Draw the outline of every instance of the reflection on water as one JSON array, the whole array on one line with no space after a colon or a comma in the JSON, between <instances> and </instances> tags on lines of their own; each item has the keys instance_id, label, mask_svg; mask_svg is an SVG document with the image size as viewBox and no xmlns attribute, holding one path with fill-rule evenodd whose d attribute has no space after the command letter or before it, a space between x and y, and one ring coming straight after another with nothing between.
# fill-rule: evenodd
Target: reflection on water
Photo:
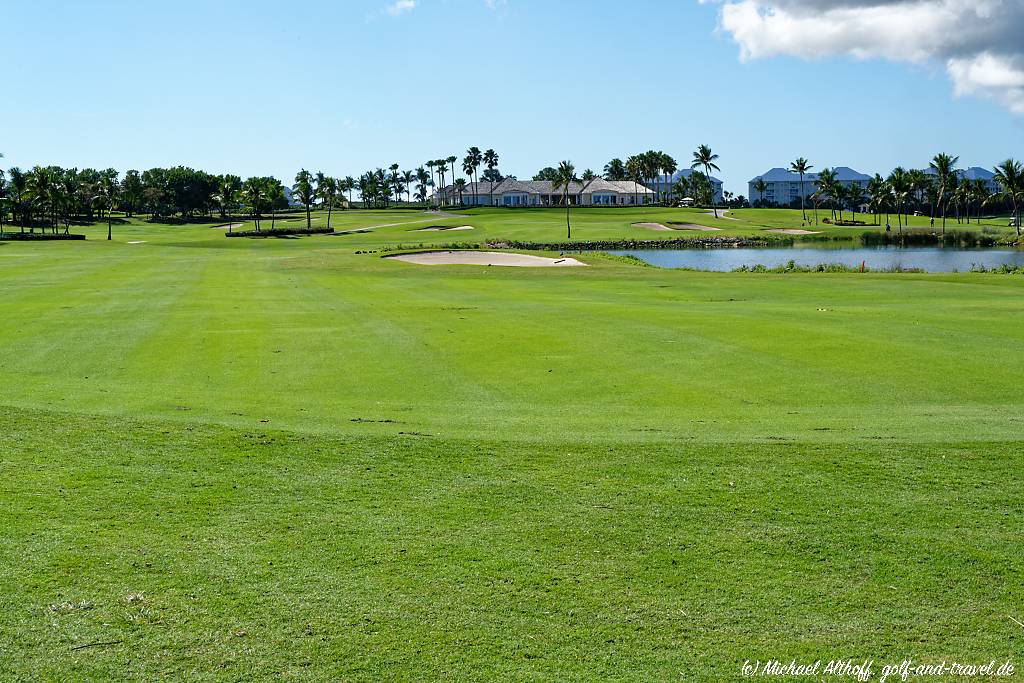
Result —
<instances>
[{"instance_id":1,"label":"reflection on water","mask_svg":"<svg viewBox=\"0 0 1024 683\"><path fill-rule=\"evenodd\" d=\"M614 251L609 253L635 256L653 265L665 268L686 268L711 271L728 272L744 266L751 267L758 265L773 267L784 265L791 261L798 265L840 264L858 268L863 262L868 269L876 270L899 269L918 269L930 272L945 272L968 271L973 267L996 268L1002 265L1024 266L1024 251L1010 248L996 249L943 248L937 247L904 248L891 246L875 247L824 247L816 245L779 248L722 248L667 250L659 249Z\"/></svg>"}]
</instances>

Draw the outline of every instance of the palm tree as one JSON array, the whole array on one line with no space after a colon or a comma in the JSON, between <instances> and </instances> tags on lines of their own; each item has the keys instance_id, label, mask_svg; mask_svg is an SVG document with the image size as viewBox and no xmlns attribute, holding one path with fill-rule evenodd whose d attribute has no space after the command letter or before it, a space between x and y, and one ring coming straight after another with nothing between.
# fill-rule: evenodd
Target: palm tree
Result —
<instances>
[{"instance_id":1,"label":"palm tree","mask_svg":"<svg viewBox=\"0 0 1024 683\"><path fill-rule=\"evenodd\" d=\"M378 168L373 173L373 185L374 194L377 198L378 202L383 204L384 208L388 208L390 200L390 191L387 189L388 183L387 173L382 168Z\"/></svg>"},{"instance_id":2,"label":"palm tree","mask_svg":"<svg viewBox=\"0 0 1024 683\"><path fill-rule=\"evenodd\" d=\"M806 158L798 157L791 165L789 170L799 174L800 178L800 190L801 208L803 220L806 224L807 220L805 206L805 194L804 177L813 167Z\"/></svg>"},{"instance_id":3,"label":"palm tree","mask_svg":"<svg viewBox=\"0 0 1024 683\"><path fill-rule=\"evenodd\" d=\"M326 177L321 173L317 173L317 180L316 195L322 204L326 204L328 209L328 214L326 228L330 230L332 211L336 196L338 191L337 182L333 177Z\"/></svg>"},{"instance_id":4,"label":"palm tree","mask_svg":"<svg viewBox=\"0 0 1024 683\"><path fill-rule=\"evenodd\" d=\"M256 177L251 177L245 181L242 191L244 200L249 204L257 232L260 230L260 210L265 198L266 193L264 179Z\"/></svg>"},{"instance_id":5,"label":"palm tree","mask_svg":"<svg viewBox=\"0 0 1024 683\"><path fill-rule=\"evenodd\" d=\"M476 170L469 156L468 156L463 159L462 165L462 169L469 179L469 182L474 182L474 171Z\"/></svg>"},{"instance_id":6,"label":"palm tree","mask_svg":"<svg viewBox=\"0 0 1024 683\"><path fill-rule=\"evenodd\" d=\"M3 233L3 222L5 217L6 209L3 203L7 197L7 186L5 173L3 169L0 169L0 233ZM3 154L0 154L0 158L2 158Z\"/></svg>"},{"instance_id":7,"label":"palm tree","mask_svg":"<svg viewBox=\"0 0 1024 683\"><path fill-rule=\"evenodd\" d=\"M360 194L364 209L369 207L368 200L368 196L372 189L372 176L369 172L360 176L356 183L356 187Z\"/></svg>"},{"instance_id":8,"label":"palm tree","mask_svg":"<svg viewBox=\"0 0 1024 683\"><path fill-rule=\"evenodd\" d=\"M118 172L111 168L103 172L101 178L101 197L105 200L106 206L108 229L107 241L112 240L112 212L119 186L118 179Z\"/></svg>"},{"instance_id":9,"label":"palm tree","mask_svg":"<svg viewBox=\"0 0 1024 683\"><path fill-rule=\"evenodd\" d=\"M448 170L447 161L446 159L441 159L436 161L441 184L438 187L440 193L438 201L439 205L446 199L447 195L445 192L445 176Z\"/></svg>"},{"instance_id":10,"label":"palm tree","mask_svg":"<svg viewBox=\"0 0 1024 683\"><path fill-rule=\"evenodd\" d=\"M428 160L425 165L430 174L431 185L433 185L434 174L434 170L437 164L437 162L433 160Z\"/></svg>"},{"instance_id":11,"label":"palm tree","mask_svg":"<svg viewBox=\"0 0 1024 683\"><path fill-rule=\"evenodd\" d=\"M637 156L630 156L626 161L624 168L626 177L634 183L634 205L639 203L638 198L638 185L642 177L643 171L641 161Z\"/></svg>"},{"instance_id":12,"label":"palm tree","mask_svg":"<svg viewBox=\"0 0 1024 683\"><path fill-rule=\"evenodd\" d=\"M837 189L838 181L834 170L830 168L824 168L818 175L818 193L820 197L829 198L832 205L832 214L833 222L835 219L835 208L834 201L837 197Z\"/></svg>"},{"instance_id":13,"label":"palm tree","mask_svg":"<svg viewBox=\"0 0 1024 683\"><path fill-rule=\"evenodd\" d=\"M220 176L217 193L215 197L220 206L220 214L223 219L230 213L231 209L237 201L238 194L241 188L241 179L238 175L225 174ZM127 182L128 176L125 177Z\"/></svg>"},{"instance_id":14,"label":"palm tree","mask_svg":"<svg viewBox=\"0 0 1024 683\"><path fill-rule=\"evenodd\" d=\"M478 196L479 191L478 182L479 184L478 170L483 162L483 155L481 151L478 147L474 146L467 150L467 154L463 162L463 169L476 185L476 190L475 195Z\"/></svg>"},{"instance_id":15,"label":"palm tree","mask_svg":"<svg viewBox=\"0 0 1024 683\"><path fill-rule=\"evenodd\" d=\"M12 212L12 219L20 213L23 215L18 220L20 224L20 230L23 234L25 229L24 210L23 203L25 195L27 191L27 175L18 167L12 167L9 171L9 185L11 198Z\"/></svg>"},{"instance_id":16,"label":"palm tree","mask_svg":"<svg viewBox=\"0 0 1024 683\"><path fill-rule=\"evenodd\" d=\"M401 197L405 187L402 174L397 171L393 171L388 178L390 191L394 193L396 205L400 201Z\"/></svg>"},{"instance_id":17,"label":"palm tree","mask_svg":"<svg viewBox=\"0 0 1024 683\"><path fill-rule=\"evenodd\" d=\"M958 183L951 194L951 198L954 204L958 224L963 222L963 217L966 216L969 225L969 207L970 185L968 181L962 183ZM964 216L961 215L961 206L965 207Z\"/></svg>"},{"instance_id":18,"label":"palm tree","mask_svg":"<svg viewBox=\"0 0 1024 683\"><path fill-rule=\"evenodd\" d=\"M452 181L454 185L454 183L457 172L458 157L453 155L446 158L447 164L451 171L452 175Z\"/></svg>"},{"instance_id":19,"label":"palm tree","mask_svg":"<svg viewBox=\"0 0 1024 683\"><path fill-rule=\"evenodd\" d=\"M58 202L58 188L56 176L52 167L35 166L28 174L27 183L27 195L31 202L40 207L40 213L45 217L46 209L50 209L52 229L56 233ZM45 232L45 227L41 230Z\"/></svg>"},{"instance_id":20,"label":"palm tree","mask_svg":"<svg viewBox=\"0 0 1024 683\"><path fill-rule=\"evenodd\" d=\"M645 182L649 187L658 187L656 180L661 171L661 153L653 150L650 150L640 155ZM655 192L655 201L659 201L657 192Z\"/></svg>"},{"instance_id":21,"label":"palm tree","mask_svg":"<svg viewBox=\"0 0 1024 683\"><path fill-rule=\"evenodd\" d=\"M721 171L715 163L719 158L718 154L714 154L708 145L700 145L693 155L691 168L697 168L703 165L709 184L711 181L711 170ZM715 217L718 218L717 210L714 200L714 191L712 187L711 197L711 201Z\"/></svg>"},{"instance_id":22,"label":"palm tree","mask_svg":"<svg viewBox=\"0 0 1024 683\"><path fill-rule=\"evenodd\" d=\"M661 169L665 174L666 178L664 192L664 200L667 205L672 193L671 188L673 176L678 169L677 161L671 156L665 153L660 153L660 163Z\"/></svg>"},{"instance_id":23,"label":"palm tree","mask_svg":"<svg viewBox=\"0 0 1024 683\"><path fill-rule=\"evenodd\" d=\"M581 176L582 183L588 184L597 177L596 173L591 169L587 168L589 169L585 169Z\"/></svg>"},{"instance_id":24,"label":"palm tree","mask_svg":"<svg viewBox=\"0 0 1024 683\"><path fill-rule=\"evenodd\" d=\"M393 163L389 168L390 173L387 178L386 189L387 187L389 197L394 192L396 203L400 201L400 197L402 189L402 184L400 170L400 165L397 163Z\"/></svg>"},{"instance_id":25,"label":"palm tree","mask_svg":"<svg viewBox=\"0 0 1024 683\"><path fill-rule=\"evenodd\" d=\"M350 176L346 176L339 187L342 191L348 193L348 204L350 208L352 204L352 193L356 188L356 180Z\"/></svg>"},{"instance_id":26,"label":"palm tree","mask_svg":"<svg viewBox=\"0 0 1024 683\"><path fill-rule=\"evenodd\" d=\"M492 149L488 149L484 153L482 158L484 163L489 171L494 171L497 167L499 160L498 154ZM490 203L493 207L494 202L493 195L494 184L492 179L489 184L490 196Z\"/></svg>"},{"instance_id":27,"label":"palm tree","mask_svg":"<svg viewBox=\"0 0 1024 683\"><path fill-rule=\"evenodd\" d=\"M936 155L930 163L930 168L934 170L936 174L938 183L938 203L939 207L942 212L942 234L945 235L946 209L944 202L945 195L951 184L955 182L954 170L959 158L958 156L953 156L943 153Z\"/></svg>"},{"instance_id":28,"label":"palm tree","mask_svg":"<svg viewBox=\"0 0 1024 683\"><path fill-rule=\"evenodd\" d=\"M764 196L767 189L767 184L763 178L764 177L758 177L753 184L753 188L758 194L760 203L762 208L765 208L766 201Z\"/></svg>"},{"instance_id":29,"label":"palm tree","mask_svg":"<svg viewBox=\"0 0 1024 683\"><path fill-rule=\"evenodd\" d=\"M689 183L695 199L701 204L707 205L713 203L713 198L714 188L709 178L702 171L698 171L690 175Z\"/></svg>"},{"instance_id":30,"label":"palm tree","mask_svg":"<svg viewBox=\"0 0 1024 683\"><path fill-rule=\"evenodd\" d=\"M272 222L271 231L276 227L276 211L278 206L283 204L286 200L283 184L275 178L271 177L262 178L262 183L266 200L270 207L272 215Z\"/></svg>"},{"instance_id":31,"label":"palm tree","mask_svg":"<svg viewBox=\"0 0 1024 683\"><path fill-rule=\"evenodd\" d=\"M1016 236L1021 237L1021 225L1020 206L1024 201L1024 168L1021 163L1011 159L1006 160L994 168L994 179L1000 191L995 195L1001 199L1008 200L1012 206L1012 214L1016 227Z\"/></svg>"},{"instance_id":32,"label":"palm tree","mask_svg":"<svg viewBox=\"0 0 1024 683\"><path fill-rule=\"evenodd\" d=\"M311 228L311 207L315 199L315 193L310 172L305 169L301 169L295 176L295 184L292 189L294 196L304 205L306 212L307 226L307 230Z\"/></svg>"},{"instance_id":33,"label":"palm tree","mask_svg":"<svg viewBox=\"0 0 1024 683\"><path fill-rule=\"evenodd\" d=\"M323 205L323 201L320 197L319 189L326 181L327 177L322 171L318 171L313 175L314 189L314 197L321 200L321 209Z\"/></svg>"},{"instance_id":34,"label":"palm tree","mask_svg":"<svg viewBox=\"0 0 1024 683\"><path fill-rule=\"evenodd\" d=\"M834 194L839 212L839 222L843 222L843 210L845 203L848 199L848 187L841 182L837 180L834 186Z\"/></svg>"},{"instance_id":35,"label":"palm tree","mask_svg":"<svg viewBox=\"0 0 1024 683\"><path fill-rule=\"evenodd\" d=\"M977 178L969 183L971 187L971 196L972 200L977 202L976 223L980 226L980 218L981 210L988 198L989 194L988 187L986 181L980 178Z\"/></svg>"},{"instance_id":36,"label":"palm tree","mask_svg":"<svg viewBox=\"0 0 1024 683\"><path fill-rule=\"evenodd\" d=\"M851 181L846 188L846 199L851 209L851 213L856 214L858 208L863 202L865 198L865 190L855 181ZM852 219L856 218L855 214Z\"/></svg>"},{"instance_id":37,"label":"palm tree","mask_svg":"<svg viewBox=\"0 0 1024 683\"><path fill-rule=\"evenodd\" d=\"M915 211L922 202L923 195L929 183L928 176L922 171L918 169L912 169L907 172L907 182L909 195L915 200Z\"/></svg>"},{"instance_id":38,"label":"palm tree","mask_svg":"<svg viewBox=\"0 0 1024 683\"><path fill-rule=\"evenodd\" d=\"M871 203L875 210L875 223L877 225L883 198L888 189L884 180L877 172L874 177L869 180L867 191L871 199Z\"/></svg>"},{"instance_id":39,"label":"palm tree","mask_svg":"<svg viewBox=\"0 0 1024 683\"><path fill-rule=\"evenodd\" d=\"M459 196L459 205L462 206L463 204L463 193L466 188L466 180L462 178L459 178L455 180L453 185L455 190Z\"/></svg>"},{"instance_id":40,"label":"palm tree","mask_svg":"<svg viewBox=\"0 0 1024 683\"><path fill-rule=\"evenodd\" d=\"M690 184L688 180L685 176L680 176L680 177L673 186L673 194L678 197L682 198L686 198L690 191Z\"/></svg>"},{"instance_id":41,"label":"palm tree","mask_svg":"<svg viewBox=\"0 0 1024 683\"><path fill-rule=\"evenodd\" d=\"M419 194L417 196L418 199L425 204L426 200L426 193L431 177L427 170L422 165L415 170L417 182L418 182L417 189L423 191L422 200Z\"/></svg>"},{"instance_id":42,"label":"palm tree","mask_svg":"<svg viewBox=\"0 0 1024 683\"><path fill-rule=\"evenodd\" d=\"M401 182L404 184L408 203L411 203L411 185L415 177L413 171L407 170L402 173L401 178Z\"/></svg>"},{"instance_id":43,"label":"palm tree","mask_svg":"<svg viewBox=\"0 0 1024 683\"><path fill-rule=\"evenodd\" d=\"M894 205L898 218L898 222L900 233L902 233L904 204L909 194L909 189L908 176L906 170L901 167L896 167L892 172L887 180L891 195L894 201Z\"/></svg>"},{"instance_id":44,"label":"palm tree","mask_svg":"<svg viewBox=\"0 0 1024 683\"><path fill-rule=\"evenodd\" d=\"M622 181L627 179L627 174L625 166L621 159L617 158L614 158L604 166L603 170L605 179L611 181Z\"/></svg>"},{"instance_id":45,"label":"palm tree","mask_svg":"<svg viewBox=\"0 0 1024 683\"><path fill-rule=\"evenodd\" d=\"M571 231L568 196L571 184L580 182L576 175L574 165L569 161L562 161L557 169L552 184L552 190L556 192L561 188L563 196L563 202L566 208L567 234L567 239L571 239Z\"/></svg>"}]
</instances>

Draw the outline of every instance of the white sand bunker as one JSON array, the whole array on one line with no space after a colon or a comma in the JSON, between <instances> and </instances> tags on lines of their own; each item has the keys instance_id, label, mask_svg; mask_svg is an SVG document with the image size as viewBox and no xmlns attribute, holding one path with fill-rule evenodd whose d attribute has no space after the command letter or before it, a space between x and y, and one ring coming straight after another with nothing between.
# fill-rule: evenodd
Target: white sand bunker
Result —
<instances>
[{"instance_id":1,"label":"white sand bunker","mask_svg":"<svg viewBox=\"0 0 1024 683\"><path fill-rule=\"evenodd\" d=\"M241 227L244 225L241 223L229 223L231 224L226 224L211 226L211 229L236 229Z\"/></svg>"},{"instance_id":2,"label":"white sand bunker","mask_svg":"<svg viewBox=\"0 0 1024 683\"><path fill-rule=\"evenodd\" d=\"M475 265L498 266L536 267L584 266L588 265L573 258L552 258L508 252L470 251L437 251L406 254L384 257L386 258L424 265Z\"/></svg>"},{"instance_id":3,"label":"white sand bunker","mask_svg":"<svg viewBox=\"0 0 1024 683\"><path fill-rule=\"evenodd\" d=\"M670 222L672 229L679 230L711 231L720 231L723 229L721 228L701 225L697 224L674 222Z\"/></svg>"},{"instance_id":4,"label":"white sand bunker","mask_svg":"<svg viewBox=\"0 0 1024 683\"><path fill-rule=\"evenodd\" d=\"M471 226L459 226L455 227L443 226L429 226L431 227L419 228L414 231L465 231L475 229Z\"/></svg>"},{"instance_id":5,"label":"white sand bunker","mask_svg":"<svg viewBox=\"0 0 1024 683\"><path fill-rule=\"evenodd\" d=\"M820 234L822 231L810 231L802 229L767 229L766 232L782 234L795 235L799 235Z\"/></svg>"},{"instance_id":6,"label":"white sand bunker","mask_svg":"<svg viewBox=\"0 0 1024 683\"><path fill-rule=\"evenodd\" d=\"M133 245L146 243L146 241L130 241L125 244Z\"/></svg>"},{"instance_id":7,"label":"white sand bunker","mask_svg":"<svg viewBox=\"0 0 1024 683\"><path fill-rule=\"evenodd\" d=\"M633 223L634 226L652 230L661 231L670 231L673 229L665 225L659 223L647 222L641 222L637 223Z\"/></svg>"}]
</instances>

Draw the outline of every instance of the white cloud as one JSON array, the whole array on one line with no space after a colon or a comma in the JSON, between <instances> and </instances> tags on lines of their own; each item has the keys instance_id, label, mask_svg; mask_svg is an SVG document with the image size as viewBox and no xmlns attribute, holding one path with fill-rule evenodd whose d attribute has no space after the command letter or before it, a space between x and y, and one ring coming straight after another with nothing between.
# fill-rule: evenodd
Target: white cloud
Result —
<instances>
[{"instance_id":1,"label":"white cloud","mask_svg":"<svg viewBox=\"0 0 1024 683\"><path fill-rule=\"evenodd\" d=\"M417 6L417 0L397 0L385 8L386 13L392 16L398 16L412 11Z\"/></svg>"},{"instance_id":2,"label":"white cloud","mask_svg":"<svg viewBox=\"0 0 1024 683\"><path fill-rule=\"evenodd\" d=\"M1024 0L727 0L720 8L719 24L739 45L741 59L746 60L788 55L809 59L840 55L863 59L879 58L899 62L922 63L937 61L945 65L957 95L981 96L996 100L1016 113L1024 113L1024 58L1016 32L1024 25Z\"/></svg>"},{"instance_id":3,"label":"white cloud","mask_svg":"<svg viewBox=\"0 0 1024 683\"><path fill-rule=\"evenodd\" d=\"M972 57L948 59L947 70L954 84L954 91L957 96L973 95L986 97L996 100L1017 114L1024 115L1024 64L1020 57L1015 58L990 54L986 52Z\"/></svg>"}]
</instances>

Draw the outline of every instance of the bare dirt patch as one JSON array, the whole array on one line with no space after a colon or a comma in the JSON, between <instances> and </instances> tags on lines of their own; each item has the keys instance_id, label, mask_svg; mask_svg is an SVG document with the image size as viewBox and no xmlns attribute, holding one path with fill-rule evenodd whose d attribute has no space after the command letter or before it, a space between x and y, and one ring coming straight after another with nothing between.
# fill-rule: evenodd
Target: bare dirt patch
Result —
<instances>
[{"instance_id":1,"label":"bare dirt patch","mask_svg":"<svg viewBox=\"0 0 1024 683\"><path fill-rule=\"evenodd\" d=\"M584 266L588 265L573 258L553 258L508 252L468 251L439 251L423 252L390 256L385 258L423 265L474 265L497 266L535 267L561 267Z\"/></svg>"}]
</instances>

